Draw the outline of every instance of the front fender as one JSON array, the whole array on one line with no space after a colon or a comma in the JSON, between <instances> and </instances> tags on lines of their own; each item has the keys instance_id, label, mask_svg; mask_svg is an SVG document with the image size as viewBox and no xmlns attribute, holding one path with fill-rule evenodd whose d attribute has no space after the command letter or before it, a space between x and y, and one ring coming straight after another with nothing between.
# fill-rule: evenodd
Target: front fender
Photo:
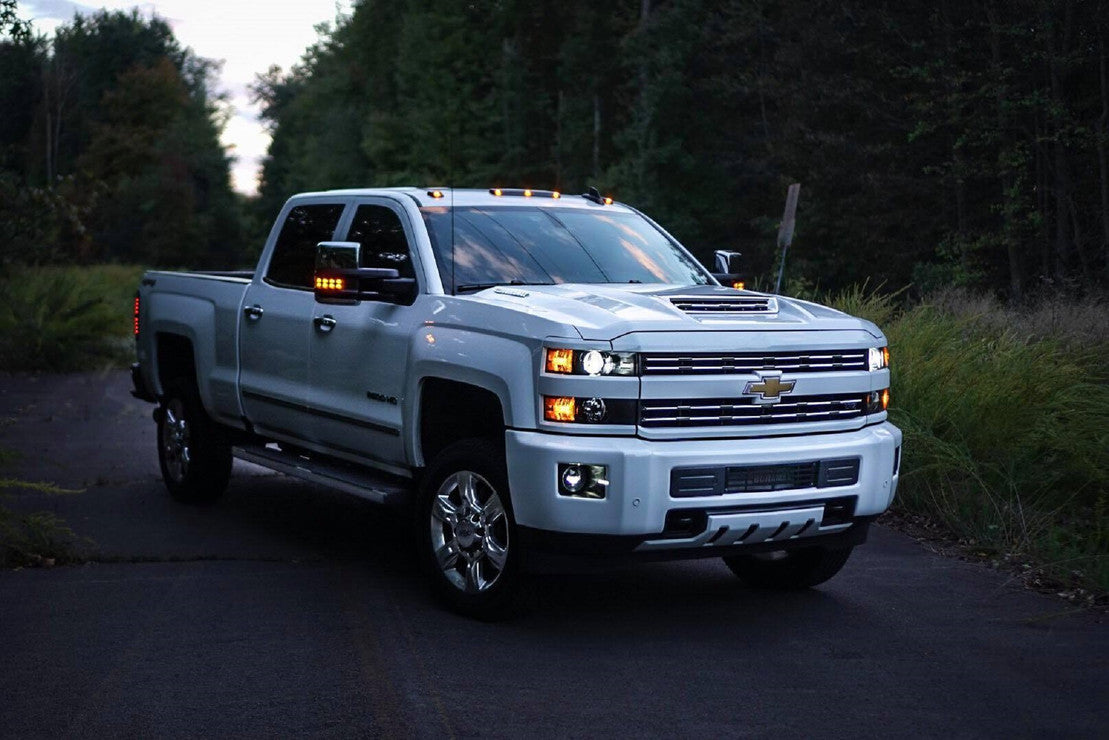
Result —
<instances>
[{"instance_id":1,"label":"front fender","mask_svg":"<svg viewBox=\"0 0 1109 740\"><path fill-rule=\"evenodd\" d=\"M535 429L535 377L541 342L479 333L450 327L424 327L414 339L411 351L411 370L406 385L405 398L420 399L420 385L424 379L434 377L468 384L491 392L500 400L506 428ZM406 410L405 428L407 457L419 467L425 464L419 449L419 428L420 410L418 402L412 402Z\"/></svg>"}]
</instances>

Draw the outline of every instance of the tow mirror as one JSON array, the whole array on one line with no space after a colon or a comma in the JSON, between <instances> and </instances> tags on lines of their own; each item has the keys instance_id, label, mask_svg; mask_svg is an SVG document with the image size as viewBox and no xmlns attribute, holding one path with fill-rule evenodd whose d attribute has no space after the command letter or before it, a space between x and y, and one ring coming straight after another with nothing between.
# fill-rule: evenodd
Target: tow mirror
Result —
<instances>
[{"instance_id":1,"label":"tow mirror","mask_svg":"<svg viewBox=\"0 0 1109 740\"><path fill-rule=\"evenodd\" d=\"M315 266L316 274L323 270L335 269L339 270L354 269L359 268L361 246L359 242L319 242L316 247Z\"/></svg>"},{"instance_id":2,"label":"tow mirror","mask_svg":"<svg viewBox=\"0 0 1109 740\"><path fill-rule=\"evenodd\" d=\"M361 245L356 242L322 242L317 245L314 281L314 293L317 301L331 303L351 303L363 300L373 300L396 303L411 304L416 297L416 281L412 278L400 278L398 270L390 268L365 268L359 267Z\"/></svg>"},{"instance_id":3,"label":"tow mirror","mask_svg":"<svg viewBox=\"0 0 1109 740\"><path fill-rule=\"evenodd\" d=\"M741 253L737 251L717 250L714 253L714 266L713 277L722 285L742 290L745 286L740 270L740 263Z\"/></svg>"}]
</instances>

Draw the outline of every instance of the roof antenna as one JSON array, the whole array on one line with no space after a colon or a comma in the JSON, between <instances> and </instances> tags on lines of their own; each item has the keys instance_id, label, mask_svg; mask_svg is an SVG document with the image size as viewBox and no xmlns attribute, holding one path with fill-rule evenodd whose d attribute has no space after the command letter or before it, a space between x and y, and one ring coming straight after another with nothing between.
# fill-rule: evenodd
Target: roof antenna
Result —
<instances>
[{"instance_id":1,"label":"roof antenna","mask_svg":"<svg viewBox=\"0 0 1109 740\"><path fill-rule=\"evenodd\" d=\"M589 186L587 191L582 197L598 204L607 205L606 199L603 198L595 186Z\"/></svg>"}]
</instances>

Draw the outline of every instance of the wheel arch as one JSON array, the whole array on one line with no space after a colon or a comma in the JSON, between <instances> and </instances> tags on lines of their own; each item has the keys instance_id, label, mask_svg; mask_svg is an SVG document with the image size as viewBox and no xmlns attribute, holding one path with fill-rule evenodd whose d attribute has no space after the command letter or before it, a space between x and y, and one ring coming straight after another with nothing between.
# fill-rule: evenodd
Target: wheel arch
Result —
<instances>
[{"instance_id":1,"label":"wheel arch","mask_svg":"<svg viewBox=\"0 0 1109 740\"><path fill-rule=\"evenodd\" d=\"M158 386L157 391L159 395L163 395L168 384L180 379L197 385L197 367L194 346L191 337L179 333L162 331L157 333L155 339L155 375Z\"/></svg>"},{"instance_id":2,"label":"wheel arch","mask_svg":"<svg viewBox=\"0 0 1109 740\"><path fill-rule=\"evenodd\" d=\"M417 467L426 467L438 453L453 443L470 438L490 438L503 445L504 431L508 423L505 404L498 392L482 385L439 376L431 376L421 379L415 413L415 461Z\"/></svg>"}]
</instances>

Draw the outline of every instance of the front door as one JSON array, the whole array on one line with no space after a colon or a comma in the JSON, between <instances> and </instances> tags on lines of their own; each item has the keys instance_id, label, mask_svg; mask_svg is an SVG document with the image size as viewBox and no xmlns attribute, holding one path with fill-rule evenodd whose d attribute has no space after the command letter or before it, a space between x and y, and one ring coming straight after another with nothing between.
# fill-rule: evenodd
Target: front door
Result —
<instances>
[{"instance_id":1,"label":"front door","mask_svg":"<svg viewBox=\"0 0 1109 740\"><path fill-rule=\"evenodd\" d=\"M333 201L301 203L289 209L267 265L261 268L246 292L239 319L240 387L242 406L247 418L261 434L282 438L309 439L312 433L308 404L310 336L312 329L309 320L314 308L314 267L316 243L333 239L346 205Z\"/></svg>"},{"instance_id":2,"label":"front door","mask_svg":"<svg viewBox=\"0 0 1109 740\"><path fill-rule=\"evenodd\" d=\"M419 296L411 307L378 301L362 301L352 305L315 303L309 340L310 354L311 405L317 440L327 447L402 472L406 461L401 430L409 342L420 322L421 300ZM344 240L361 243L361 267L396 268L402 277L415 277L416 271L412 261L412 226L403 210L387 199L359 199Z\"/></svg>"}]
</instances>

